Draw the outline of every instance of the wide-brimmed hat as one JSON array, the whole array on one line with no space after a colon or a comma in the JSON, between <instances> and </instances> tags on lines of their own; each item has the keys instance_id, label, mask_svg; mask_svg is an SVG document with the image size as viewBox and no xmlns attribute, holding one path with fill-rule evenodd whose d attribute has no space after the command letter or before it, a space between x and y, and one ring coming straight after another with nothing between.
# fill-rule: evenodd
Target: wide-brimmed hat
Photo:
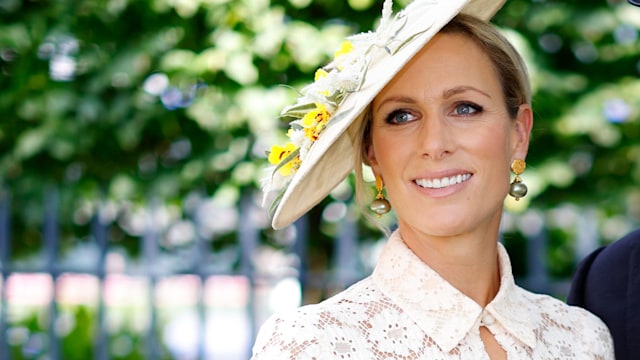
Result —
<instances>
[{"instance_id":1,"label":"wide-brimmed hat","mask_svg":"<svg viewBox=\"0 0 640 360\"><path fill-rule=\"evenodd\" d=\"M333 61L316 72L315 81L301 90L301 95L295 104L284 109L281 116L290 122L289 143L273 146L269 154L270 167L268 176L264 179L265 205L269 206L273 229L279 229L291 224L323 199L354 169L358 148L361 124L365 110L374 98L435 34L459 13L465 13L487 21L499 10L506 0L415 0L396 15L392 15L392 1L386 0L383 6L382 16L376 31L349 36L336 53Z\"/></svg>"}]
</instances>

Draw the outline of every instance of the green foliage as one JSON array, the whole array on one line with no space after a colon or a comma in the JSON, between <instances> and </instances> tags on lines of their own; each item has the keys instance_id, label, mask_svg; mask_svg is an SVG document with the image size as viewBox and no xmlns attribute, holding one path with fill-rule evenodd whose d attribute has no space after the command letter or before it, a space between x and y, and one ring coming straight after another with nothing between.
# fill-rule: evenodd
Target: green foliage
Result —
<instances>
[{"instance_id":1,"label":"green foliage","mask_svg":"<svg viewBox=\"0 0 640 360\"><path fill-rule=\"evenodd\" d=\"M61 359L89 359L95 356L97 318L94 307L78 306L67 306L58 313L57 325L55 333L60 337L55 340ZM24 314L9 322L8 328L9 346L11 359L19 360L36 359L52 354L52 342L49 324L49 316L45 316L44 309L21 307L18 312ZM108 346L109 358L124 360L145 359L145 334L134 326L130 325L118 329L117 333L110 333L108 341L104 346ZM169 358L163 345L161 348L165 353L162 358ZM121 308L113 311L123 311Z\"/></svg>"},{"instance_id":2,"label":"green foliage","mask_svg":"<svg viewBox=\"0 0 640 360\"><path fill-rule=\"evenodd\" d=\"M640 25L639 10L622 1L603 2L591 1L542 2L534 4L522 1L509 1L495 22L515 30L523 38L534 84L535 125L528 160L531 165L535 191L533 205L545 209L567 202L583 205L598 204L603 210L628 215L632 223L638 223L637 198L629 203L630 196L637 197L637 190L634 186L640 179L638 135L640 128L640 88L638 54L639 50L638 29Z\"/></svg>"},{"instance_id":3,"label":"green foliage","mask_svg":"<svg viewBox=\"0 0 640 360\"><path fill-rule=\"evenodd\" d=\"M282 139L285 123L277 118L279 110L296 96L294 89L310 81L315 69L327 62L345 34L371 29L380 13L381 2L357 0L263 0L27 1L0 1L0 178L11 192L14 256L29 255L39 248L43 209L43 189L55 185L62 203L56 209L62 228L62 242L71 246L90 237L88 221L101 204L112 204L110 239L136 254L139 250L134 240L140 235L124 224L140 209L156 199L172 211L171 221L184 220L189 211L186 198L197 193L215 200L221 206L237 207L241 193L258 189L265 149ZM640 221L640 112L639 47L640 11L622 0L598 1L541 1L509 0L494 21L513 39L528 61L534 85L535 126L524 179L531 193L512 210L538 209L544 212L566 202L582 206L598 204L602 241L611 241ZM350 190L334 194L313 211L312 223L322 229L330 229L321 212L328 204L350 199ZM323 259L331 252L333 229L313 235L311 249ZM269 243L278 244L278 235L266 229L261 235ZM375 230L362 226L362 238L376 238ZM169 227L158 229L163 235Z\"/></svg>"}]
</instances>

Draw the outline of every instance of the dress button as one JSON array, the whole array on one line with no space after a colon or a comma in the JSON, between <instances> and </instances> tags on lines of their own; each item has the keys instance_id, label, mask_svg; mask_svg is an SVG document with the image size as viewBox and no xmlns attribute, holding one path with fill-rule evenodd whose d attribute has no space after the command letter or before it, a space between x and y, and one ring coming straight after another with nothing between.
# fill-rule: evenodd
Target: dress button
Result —
<instances>
[{"instance_id":1,"label":"dress button","mask_svg":"<svg viewBox=\"0 0 640 360\"><path fill-rule=\"evenodd\" d=\"M482 317L481 321L481 325L488 326L493 324L495 320L493 316L489 314L484 314Z\"/></svg>"}]
</instances>

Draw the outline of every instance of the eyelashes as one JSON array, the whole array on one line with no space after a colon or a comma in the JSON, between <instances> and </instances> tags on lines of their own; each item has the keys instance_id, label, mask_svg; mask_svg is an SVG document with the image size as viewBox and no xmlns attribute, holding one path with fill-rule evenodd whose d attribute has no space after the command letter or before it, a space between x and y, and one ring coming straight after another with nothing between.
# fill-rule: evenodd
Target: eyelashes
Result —
<instances>
[{"instance_id":1,"label":"eyelashes","mask_svg":"<svg viewBox=\"0 0 640 360\"><path fill-rule=\"evenodd\" d=\"M404 124L410 122L418 118L414 115L413 115L411 111L403 109L393 110L385 119L385 123L395 125Z\"/></svg>"},{"instance_id":2,"label":"eyelashes","mask_svg":"<svg viewBox=\"0 0 640 360\"><path fill-rule=\"evenodd\" d=\"M445 115L456 118L467 118L479 115L483 113L483 106L470 102L464 101L466 102L459 102L454 104L451 109ZM385 118L385 123L392 125L400 125L412 122L420 118L420 116L413 111L408 109L403 109L401 108L390 112Z\"/></svg>"},{"instance_id":3,"label":"eyelashes","mask_svg":"<svg viewBox=\"0 0 640 360\"><path fill-rule=\"evenodd\" d=\"M483 111L483 107L479 105L473 103L467 102L463 102L458 104L454 107L453 114L457 116L470 116L472 115L481 113Z\"/></svg>"}]
</instances>

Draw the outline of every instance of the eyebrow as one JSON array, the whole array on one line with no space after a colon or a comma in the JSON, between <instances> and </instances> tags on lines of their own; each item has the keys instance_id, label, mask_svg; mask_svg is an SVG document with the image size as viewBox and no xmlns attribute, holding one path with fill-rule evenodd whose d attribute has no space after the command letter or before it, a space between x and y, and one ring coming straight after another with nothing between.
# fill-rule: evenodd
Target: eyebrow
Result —
<instances>
[{"instance_id":1,"label":"eyebrow","mask_svg":"<svg viewBox=\"0 0 640 360\"><path fill-rule=\"evenodd\" d=\"M414 98L407 96L392 96L387 98L386 98L378 104L374 110L378 112L383 105L389 102L405 103L410 104L414 104L417 102Z\"/></svg>"},{"instance_id":2,"label":"eyebrow","mask_svg":"<svg viewBox=\"0 0 640 360\"><path fill-rule=\"evenodd\" d=\"M469 91L476 92L490 99L492 97L487 93L475 87L471 86L461 85L463 86L457 86L453 88L442 91L442 98L447 99L459 94ZM397 102L401 103L414 104L418 102L412 97L408 96L392 96L385 99L378 104L374 110L377 112L383 105L389 102Z\"/></svg>"},{"instance_id":3,"label":"eyebrow","mask_svg":"<svg viewBox=\"0 0 640 360\"><path fill-rule=\"evenodd\" d=\"M446 99L458 94L468 91L473 91L481 94L490 99L491 99L491 96L487 93L475 87L471 86L459 86L443 91L442 97Z\"/></svg>"}]
</instances>

